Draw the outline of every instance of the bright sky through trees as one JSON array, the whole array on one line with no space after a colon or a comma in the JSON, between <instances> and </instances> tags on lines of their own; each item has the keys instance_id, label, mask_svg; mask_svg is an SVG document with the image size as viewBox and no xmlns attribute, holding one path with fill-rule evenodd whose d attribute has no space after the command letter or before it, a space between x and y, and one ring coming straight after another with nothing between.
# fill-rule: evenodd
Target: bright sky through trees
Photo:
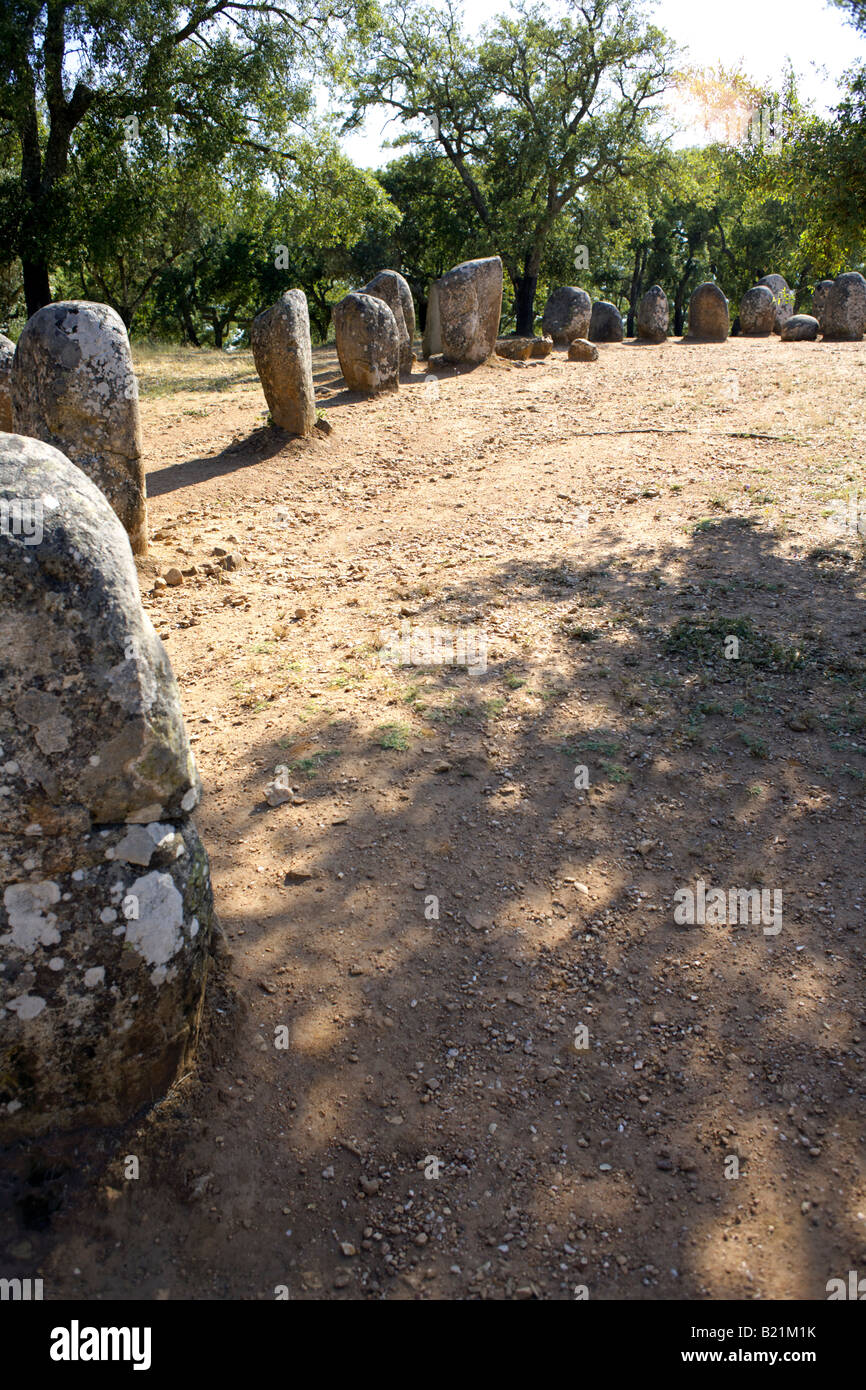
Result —
<instances>
[{"instance_id":1,"label":"bright sky through trees","mask_svg":"<svg viewBox=\"0 0 866 1390\"><path fill-rule=\"evenodd\" d=\"M801 81L801 97L825 112L838 100L841 74L856 61L866 57L866 42L845 19L845 13L823 0L735 0L706 4L690 0L660 0L649 8L654 20L687 52L686 61L701 67L721 62L727 67L740 64L758 83L779 80L788 57ZM376 112L368 115L364 130L344 140L344 147L352 159L362 167L377 167L399 153L383 148L402 131L400 123ZM492 17L508 8L507 0L465 0L464 13L470 27L475 30ZM698 122L674 142L678 145L703 143L708 138Z\"/></svg>"}]
</instances>

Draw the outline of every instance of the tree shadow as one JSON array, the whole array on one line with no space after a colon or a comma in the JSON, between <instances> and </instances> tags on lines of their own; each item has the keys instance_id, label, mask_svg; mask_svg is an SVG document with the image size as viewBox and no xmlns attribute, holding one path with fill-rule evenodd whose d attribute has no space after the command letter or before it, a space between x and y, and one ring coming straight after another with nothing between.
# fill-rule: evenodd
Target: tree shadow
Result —
<instances>
[{"instance_id":1,"label":"tree shadow","mask_svg":"<svg viewBox=\"0 0 866 1390\"><path fill-rule=\"evenodd\" d=\"M166 1261L180 1263L189 1296L265 1297L285 1282L301 1298L334 1289L335 1238L352 1244L349 1281L324 1297L516 1297L517 1289L562 1299L584 1284L593 1298L803 1297L824 1298L826 1282L864 1258L862 1120L862 833L866 668L861 574L837 555L801 561L781 555L768 533L728 516L676 544L599 565L561 551L543 562L518 558L418 599L411 624L487 634L488 668L473 675L457 666L393 668L393 720L380 725L325 709L300 729L308 747L292 758L292 737L262 736L222 778L232 794L210 857L218 880L237 874L234 846L256 833L255 858L271 888L251 909L240 892L220 905L251 1015L238 1047L184 1111L157 1120L143 1142L160 1202L162 1247L137 1277L139 1290L162 1281ZM770 936L761 923L677 926L674 894L700 880L727 888L760 885L783 892L783 928ZM63 1246L86 1216L103 1259L99 1287L121 1288L142 1198L96 1216L77 1203L56 1219L50 1268L60 1288L71 1285ZM548 648L496 652L522 601L550 613ZM207 1169L222 1225L190 1233L190 1177ZM284 762L300 802L263 812L264 786ZM247 1132L248 1181L238 1184L237 1150ZM215 1267L232 1271L212 1296Z\"/></svg>"}]
</instances>

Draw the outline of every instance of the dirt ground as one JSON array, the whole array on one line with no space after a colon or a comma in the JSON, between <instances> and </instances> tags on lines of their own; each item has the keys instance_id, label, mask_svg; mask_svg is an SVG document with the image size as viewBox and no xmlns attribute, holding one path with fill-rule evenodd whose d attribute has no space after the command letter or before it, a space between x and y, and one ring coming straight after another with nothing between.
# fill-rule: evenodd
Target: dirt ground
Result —
<instances>
[{"instance_id":1,"label":"dirt ground","mask_svg":"<svg viewBox=\"0 0 866 1390\"><path fill-rule=\"evenodd\" d=\"M777 338L712 345L607 346L593 365L552 358L426 377L421 363L397 394L369 402L344 392L331 352L316 353L320 404L332 430L298 442L271 428L249 353L139 353L153 544L139 571L144 602L173 660L205 792L199 819L227 945L213 965L198 1064L143 1121L65 1166L32 1167L30 1197L5 1224L9 1274L41 1272L47 1297L194 1299L623 1299L825 1299L827 1280L866 1270L864 831L866 640L863 549L866 344L783 344ZM782 924L677 925L673 894L697 883L782 892ZM486 669L388 664L381 633L405 625L486 641ZM292 794L270 808L264 790L284 766ZM173 565L185 573L182 587L157 584ZM124 1178L127 1154L140 1158L140 1178Z\"/></svg>"}]
</instances>

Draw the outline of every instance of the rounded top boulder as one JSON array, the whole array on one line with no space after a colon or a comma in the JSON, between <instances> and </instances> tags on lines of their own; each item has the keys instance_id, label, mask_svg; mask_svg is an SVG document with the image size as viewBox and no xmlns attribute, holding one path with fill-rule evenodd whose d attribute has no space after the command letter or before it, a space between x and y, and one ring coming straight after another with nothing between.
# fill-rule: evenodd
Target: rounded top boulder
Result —
<instances>
[{"instance_id":1,"label":"rounded top boulder","mask_svg":"<svg viewBox=\"0 0 866 1390\"><path fill-rule=\"evenodd\" d=\"M0 832L57 835L94 824L147 823L190 812L199 800L200 786L184 726L176 684L166 652L142 608L130 541L103 493L68 458L48 444L15 434L0 435L0 746L5 770L0 795Z\"/></svg>"}]
</instances>

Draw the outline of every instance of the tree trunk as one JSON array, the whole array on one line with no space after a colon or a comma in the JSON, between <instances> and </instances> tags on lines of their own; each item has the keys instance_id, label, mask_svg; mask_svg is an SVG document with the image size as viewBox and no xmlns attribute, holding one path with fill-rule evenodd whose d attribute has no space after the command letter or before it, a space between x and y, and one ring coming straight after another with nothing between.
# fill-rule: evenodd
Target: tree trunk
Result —
<instances>
[{"instance_id":1,"label":"tree trunk","mask_svg":"<svg viewBox=\"0 0 866 1390\"><path fill-rule=\"evenodd\" d=\"M683 304L685 289L692 271L693 263L690 257L685 272L677 287L674 306L674 333L677 337L682 335L685 315Z\"/></svg>"},{"instance_id":2,"label":"tree trunk","mask_svg":"<svg viewBox=\"0 0 866 1390\"><path fill-rule=\"evenodd\" d=\"M524 274L513 281L515 296L516 332L518 336L534 337L534 324L535 320L534 303L538 279L537 274Z\"/></svg>"},{"instance_id":3,"label":"tree trunk","mask_svg":"<svg viewBox=\"0 0 866 1390\"><path fill-rule=\"evenodd\" d=\"M28 259L22 261L23 280L26 306L28 317L32 316L37 310L50 303L52 298L49 277L48 264L43 260L32 260Z\"/></svg>"}]
</instances>

